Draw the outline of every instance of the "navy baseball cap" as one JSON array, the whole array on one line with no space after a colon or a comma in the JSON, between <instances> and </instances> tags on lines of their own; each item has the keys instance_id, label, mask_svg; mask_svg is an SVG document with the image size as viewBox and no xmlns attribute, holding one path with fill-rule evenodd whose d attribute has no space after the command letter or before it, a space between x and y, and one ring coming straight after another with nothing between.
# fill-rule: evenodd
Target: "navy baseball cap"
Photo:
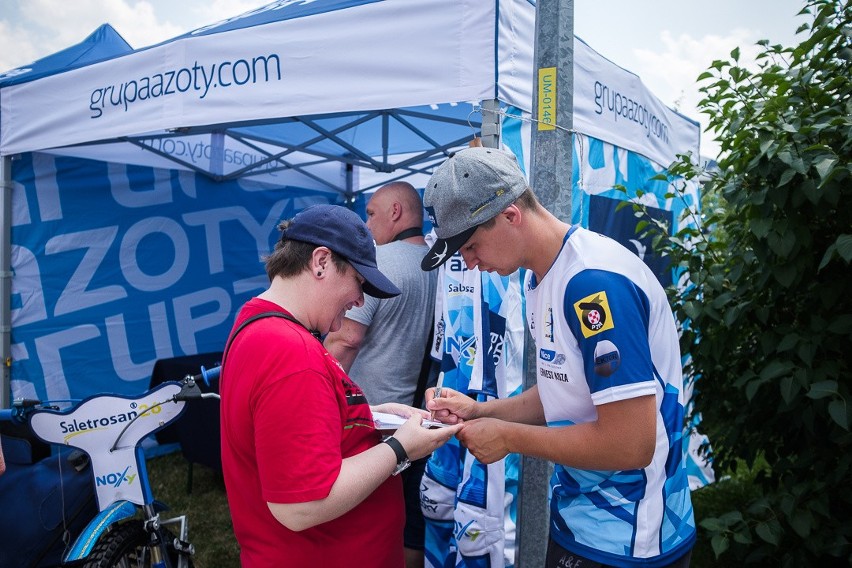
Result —
<instances>
[{"instance_id":1,"label":"navy baseball cap","mask_svg":"<svg viewBox=\"0 0 852 568\"><path fill-rule=\"evenodd\" d=\"M283 233L283 239L296 240L327 247L335 253L345 258L364 279L363 292L377 298L390 298L398 295L402 292L378 269L376 259L376 247L373 236L366 225L356 213L342 206L321 204L308 207L295 215Z\"/></svg>"}]
</instances>

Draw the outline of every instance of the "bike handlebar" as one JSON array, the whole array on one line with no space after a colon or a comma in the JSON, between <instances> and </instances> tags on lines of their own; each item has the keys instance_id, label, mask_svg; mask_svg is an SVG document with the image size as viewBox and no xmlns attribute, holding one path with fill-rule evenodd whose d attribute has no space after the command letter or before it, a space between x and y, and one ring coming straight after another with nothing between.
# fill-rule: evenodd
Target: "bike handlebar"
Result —
<instances>
[{"instance_id":1,"label":"bike handlebar","mask_svg":"<svg viewBox=\"0 0 852 568\"><path fill-rule=\"evenodd\" d=\"M210 369L201 366L201 372L196 375L189 375L183 379L183 389L174 397L175 401L203 398L220 398L217 393L202 393L197 384L202 379L207 386L221 376L221 366L217 366ZM49 406L51 402L46 403L36 399L17 399L12 402L12 406L7 409L0 409L0 422L11 422L22 424L26 422L28 415L39 407L57 409L59 407Z\"/></svg>"},{"instance_id":2,"label":"bike handlebar","mask_svg":"<svg viewBox=\"0 0 852 568\"><path fill-rule=\"evenodd\" d=\"M201 371L200 376L208 386L210 386L210 382L219 378L221 374L221 366L217 366L211 369L207 369L203 366L201 366Z\"/></svg>"}]
</instances>

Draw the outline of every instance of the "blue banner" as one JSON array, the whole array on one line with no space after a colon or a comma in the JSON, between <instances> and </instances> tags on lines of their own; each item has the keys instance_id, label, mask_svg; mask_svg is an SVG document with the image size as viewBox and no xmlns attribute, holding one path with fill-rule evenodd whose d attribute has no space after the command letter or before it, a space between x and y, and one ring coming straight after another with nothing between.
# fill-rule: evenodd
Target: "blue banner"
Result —
<instances>
[{"instance_id":1,"label":"blue banner","mask_svg":"<svg viewBox=\"0 0 852 568\"><path fill-rule=\"evenodd\" d=\"M237 311L245 301L268 286L263 260L277 240L279 221L312 204L334 202L334 194L246 181L216 182L194 173L67 158L28 153L13 162L12 291L11 378L12 398L77 399L104 392L131 396L146 390L155 360L212 351L221 351Z\"/></svg>"}]
</instances>

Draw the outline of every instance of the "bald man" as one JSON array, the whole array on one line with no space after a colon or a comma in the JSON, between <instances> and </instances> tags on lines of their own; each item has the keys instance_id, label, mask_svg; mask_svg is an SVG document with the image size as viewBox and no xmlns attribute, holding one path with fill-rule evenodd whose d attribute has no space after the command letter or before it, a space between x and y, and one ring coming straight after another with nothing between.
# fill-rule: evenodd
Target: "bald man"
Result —
<instances>
[{"instance_id":1,"label":"bald man","mask_svg":"<svg viewBox=\"0 0 852 568\"><path fill-rule=\"evenodd\" d=\"M369 403L396 402L413 405L433 317L437 274L421 270L421 262L428 249L422 231L424 213L420 196L416 189L408 182L394 182L378 188L367 204L367 224L378 246L376 255L378 267L402 292L399 296L381 301L365 295L364 306L348 310L340 330L329 334L325 340L326 349L338 359L344 369L363 390ZM426 460L419 460L401 474L405 488L406 522L404 538L407 568L423 567L424 523L420 506L420 482Z\"/></svg>"}]
</instances>

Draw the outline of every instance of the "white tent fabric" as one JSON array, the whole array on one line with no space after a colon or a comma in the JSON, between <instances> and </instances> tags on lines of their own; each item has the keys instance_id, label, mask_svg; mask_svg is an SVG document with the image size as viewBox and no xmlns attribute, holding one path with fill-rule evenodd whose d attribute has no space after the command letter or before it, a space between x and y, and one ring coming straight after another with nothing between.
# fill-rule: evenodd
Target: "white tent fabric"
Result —
<instances>
[{"instance_id":1,"label":"white tent fabric","mask_svg":"<svg viewBox=\"0 0 852 568\"><path fill-rule=\"evenodd\" d=\"M3 88L0 92L0 154L4 155L91 143L118 142L130 156L130 143L214 176L242 175L245 164L224 161L227 150L261 156L270 162L249 164L269 168L304 164L307 172L319 160L338 159L381 170L393 169L371 157L431 150L431 156L443 155L446 143L432 142L435 118L438 131L445 130L448 118L461 128L449 142L457 143L474 132L466 120L472 107L421 108L402 114L381 113L385 110L497 98L523 108L529 108L534 6L523 0L411 0L403 2L347 1L277 2L227 21L134 53ZM176 155L163 140L188 138L184 146L215 149L199 161L186 154ZM360 121L358 130L344 127L352 120ZM285 148L286 156L270 159ZM397 140L394 130L407 135ZM78 146L75 155L87 154Z\"/></svg>"},{"instance_id":2,"label":"white tent fabric","mask_svg":"<svg viewBox=\"0 0 852 568\"><path fill-rule=\"evenodd\" d=\"M415 174L443 159L447 151L463 145L480 125L476 105L491 98L528 112L531 105L535 5L525 0L410 0L406 1L322 0L308 3L280 1L148 48L29 80L25 74L16 74L14 83L0 86L0 156L47 150L64 155L201 172L219 180L287 171L289 184L350 193L372 188L390 178ZM698 125L664 106L635 75L601 57L581 41L575 48L575 129L645 155L662 165L670 163L678 152L691 151L698 155ZM362 187L339 182L339 166L328 168L336 162L387 174Z\"/></svg>"},{"instance_id":3,"label":"white tent fabric","mask_svg":"<svg viewBox=\"0 0 852 568\"><path fill-rule=\"evenodd\" d=\"M150 279L133 271L102 284L107 291L118 285L129 294L120 304L104 304L97 313L69 304L59 309L57 298L69 298L65 285L80 276L78 259L69 256L68 274L58 274L58 290L25 290L28 275L56 274L58 253L110 245L86 240L109 228L114 243L134 243L144 235L166 235L183 250L204 251L220 259L221 251L207 241L193 241L195 229L176 200L191 198L194 217L216 204L208 197L236 189L254 198L252 207L240 207L239 195L223 197L245 226L266 225L270 203L282 214L319 199L352 204L358 194L393 179L406 178L420 188L433 167L481 130L480 101L496 99L501 107L529 113L531 105L535 5L527 0L316 0L308 3L282 0L149 48L131 52L110 28L65 51L69 57L52 57L0 76L0 152L7 175L11 156L22 156L18 170L30 184L16 193L15 222L5 206L4 235L14 225L17 237L0 241L1 262L17 271L15 295L7 285L3 294L13 296L14 321L8 307L2 308L3 360L12 360L12 376L28 364L27 394L44 396L44 383L56 384L55 392L69 392L67 377L80 372L65 362L72 350L89 377L120 375L128 392L141 379L148 362L164 353L187 354L225 341L229 317L247 291L223 277L238 272L215 264L171 287L157 283L157 297L144 296ZM633 76L577 41L575 49L575 129L667 165L679 152L698 151L699 125L666 108ZM175 332L167 341L150 327L142 334L131 322L158 321L134 310L206 290L213 277L219 307L192 331L163 319ZM115 333L117 317L123 320L121 340L81 353L81 337L59 337L56 328L84 330L95 339ZM74 165L80 159L78 172L97 172L97 181L53 179L50 172ZM262 276L262 264L250 254L239 274ZM99 198L111 216L69 215L68 211L90 212ZM172 274L153 259L147 274ZM89 202L71 204L69 195L77 192ZM105 247L102 267L118 252ZM16 356L8 350L10 331L16 338ZM262 254L267 243L252 234ZM11 205L11 183L2 198ZM223 243L240 239L223 235ZM0 284L12 281L8 272Z\"/></svg>"}]
</instances>

